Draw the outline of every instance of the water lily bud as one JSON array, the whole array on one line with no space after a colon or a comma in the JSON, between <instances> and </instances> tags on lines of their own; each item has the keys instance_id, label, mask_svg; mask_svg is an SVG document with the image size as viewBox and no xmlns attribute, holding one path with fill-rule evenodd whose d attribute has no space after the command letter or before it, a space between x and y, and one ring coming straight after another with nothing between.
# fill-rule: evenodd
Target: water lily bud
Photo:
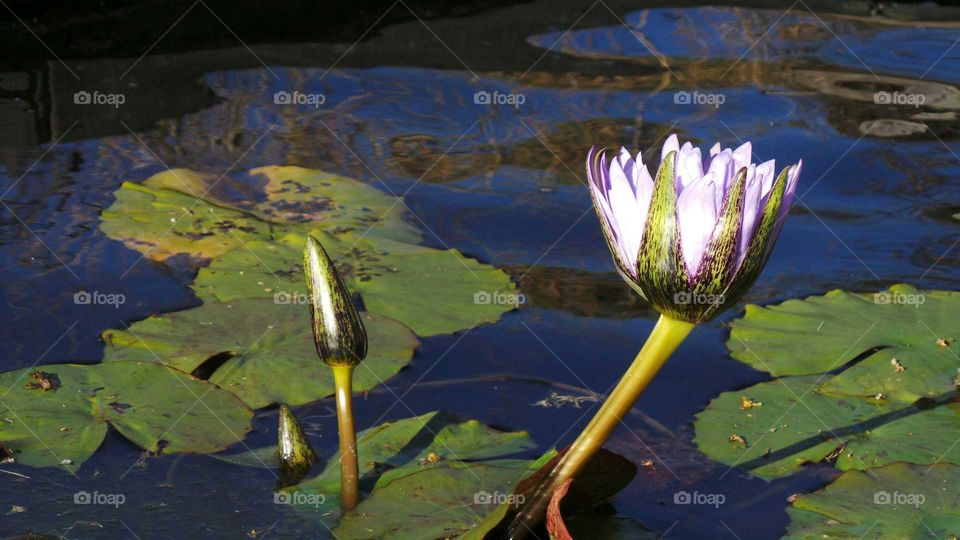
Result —
<instances>
[{"instance_id":1,"label":"water lily bud","mask_svg":"<svg viewBox=\"0 0 960 540\"><path fill-rule=\"evenodd\" d=\"M676 135L671 135L664 144L656 180L651 177L639 153L635 159L624 147L613 157L606 149L592 148L586 161L591 195L605 237L619 271L626 281L662 314L673 319L696 323L710 320L741 297L760 274L775 243L793 198L803 161L786 167L775 177L775 160L770 160L759 165L752 163L751 143L747 142L735 150L721 148L718 142L705 157L689 141L680 146Z\"/></svg>"},{"instance_id":2,"label":"water lily bud","mask_svg":"<svg viewBox=\"0 0 960 540\"><path fill-rule=\"evenodd\" d=\"M284 487L297 484L309 471L316 459L316 455L296 418L287 405L281 405L279 413L278 440L278 447L277 454L280 470L280 487Z\"/></svg>"},{"instance_id":3,"label":"water lily bud","mask_svg":"<svg viewBox=\"0 0 960 540\"><path fill-rule=\"evenodd\" d=\"M367 353L367 335L361 318L354 305L348 292L332 262L319 241L312 237L308 237L304 252L304 268L315 343L319 357L330 366L355 366L363 360Z\"/></svg>"}]
</instances>

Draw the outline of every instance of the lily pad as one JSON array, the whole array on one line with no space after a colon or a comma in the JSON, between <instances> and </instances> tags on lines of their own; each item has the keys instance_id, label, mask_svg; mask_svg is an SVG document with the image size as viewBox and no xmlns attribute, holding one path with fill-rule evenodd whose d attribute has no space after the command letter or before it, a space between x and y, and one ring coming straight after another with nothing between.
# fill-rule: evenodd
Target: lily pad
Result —
<instances>
[{"instance_id":1,"label":"lily pad","mask_svg":"<svg viewBox=\"0 0 960 540\"><path fill-rule=\"evenodd\" d=\"M343 517L332 533L339 538L383 538L416 540L449 538L461 535L480 522L486 514L497 507L486 498L510 492L513 484L530 471L530 461L514 460L499 460L494 462L478 463L453 462L440 464L399 478L379 486L372 496L363 502L352 512Z\"/></svg>"},{"instance_id":2,"label":"lily pad","mask_svg":"<svg viewBox=\"0 0 960 540\"><path fill-rule=\"evenodd\" d=\"M210 302L193 309L153 316L130 326L128 330L106 330L103 335L106 346L104 361L133 360L163 363L190 373L213 362L209 380L237 395L252 408L260 408L272 403L303 404L331 395L334 391L332 371L318 359L314 348L308 306L297 304L280 304L268 299L245 299L228 303ZM419 342L408 328L396 321L366 312L363 316L369 339L369 354L354 373L354 390L360 392L373 388L408 364Z\"/></svg>"},{"instance_id":3,"label":"lily pad","mask_svg":"<svg viewBox=\"0 0 960 540\"><path fill-rule=\"evenodd\" d=\"M105 436L108 424L133 443L153 453L196 452L203 453L219 451L241 440L251 428L252 411L231 393L179 371L150 362L113 362L93 365L58 364L42 366L42 371L58 381L55 389L45 390L28 383L33 368L0 373L0 388L9 389L0 399L0 439L5 447L12 449L17 462L36 467L62 465L74 471L97 450Z\"/></svg>"},{"instance_id":4,"label":"lily pad","mask_svg":"<svg viewBox=\"0 0 960 540\"><path fill-rule=\"evenodd\" d=\"M270 240L278 230L299 230L306 232L320 225L330 233L344 236L364 234L372 238L385 237L400 241L417 242L422 236L405 217L398 199L364 183L318 171L296 167L267 166L251 170L245 182L238 179L198 173L185 169L174 169L156 174L140 184L125 182L115 194L116 202L102 214L101 230L111 238L117 239L151 259L161 261L175 254L187 254L195 258L213 258L254 239Z\"/></svg>"},{"instance_id":5,"label":"lily pad","mask_svg":"<svg viewBox=\"0 0 960 540\"><path fill-rule=\"evenodd\" d=\"M487 500L480 492L509 494L514 483L527 473L536 462L503 458L535 447L535 443L526 432L501 432L473 420L464 421L447 412L432 412L424 415L382 424L361 432L358 436L361 490L368 493L356 510L340 523L345 530L335 530L338 537L380 537L385 534L391 537L399 532L394 528L404 525L407 534L413 534L408 524L414 519L418 526L448 528L462 532L476 524L484 513L493 511L499 501ZM336 521L339 505L339 456L334 455L320 474L289 490L292 500L322 501L315 509L322 521ZM350 532L355 527L382 532L375 534L353 536ZM423 506L410 503L409 497L422 498ZM481 494L474 503L474 495Z\"/></svg>"},{"instance_id":6,"label":"lily pad","mask_svg":"<svg viewBox=\"0 0 960 540\"><path fill-rule=\"evenodd\" d=\"M116 202L103 212L101 228L107 235L159 262L175 255L184 255L204 265L193 288L202 299L225 302L245 298L275 298L279 301L305 300L301 260L306 234L318 237L335 260L349 288L359 293L368 311L401 321L422 336L456 332L495 319L516 306L498 300L516 290L507 273L451 250L441 250L418 245L423 236L408 218L401 200L364 183L311 169L272 166L253 169L246 175L220 177L179 169L158 173L140 184L126 183L116 192Z\"/></svg>"},{"instance_id":7,"label":"lily pad","mask_svg":"<svg viewBox=\"0 0 960 540\"><path fill-rule=\"evenodd\" d=\"M360 294L368 311L406 322L418 335L428 336L453 332L485 322L494 322L504 310L513 307L495 303L492 298L514 293L515 287L505 272L464 257L454 250L439 250L386 239L376 241L344 239L315 231L314 235L336 260L336 265L348 288ZM302 264L302 251L306 236L294 233L272 242L262 241L247 242L246 249L232 251L213 260L209 267L201 269L193 287L201 298L226 302L241 298L273 298L282 303L306 303ZM478 293L491 301L475 301Z\"/></svg>"},{"instance_id":8,"label":"lily pad","mask_svg":"<svg viewBox=\"0 0 960 540\"><path fill-rule=\"evenodd\" d=\"M882 393L888 399L910 404L920 397L932 398L954 390L960 344L941 346L937 341L960 338L960 291L921 291L910 285L900 284L878 293L854 293L838 290L800 300L789 300L781 304L767 307L748 306L744 317L731 323L731 337L727 345L733 357L776 377L815 374L838 369L853 361L857 361L827 382L823 390L835 395L872 397ZM907 369L899 371L891 367L893 357Z\"/></svg>"},{"instance_id":9,"label":"lily pad","mask_svg":"<svg viewBox=\"0 0 960 540\"><path fill-rule=\"evenodd\" d=\"M948 464L924 466L901 463L895 463L866 472L848 471L824 488L813 493L798 496L788 511L791 521L784 539L825 538L955 538L960 532L960 467Z\"/></svg>"},{"instance_id":10,"label":"lily pad","mask_svg":"<svg viewBox=\"0 0 960 540\"><path fill-rule=\"evenodd\" d=\"M960 404L951 403L958 363L950 336L960 333L960 327L951 315L960 307L960 295L950 291L922 291L902 284L876 294L857 294L840 291L764 308L749 305L744 318L733 321L729 346L735 357L780 377L742 390L722 394L696 417L696 443L710 458L746 469L763 478L781 477L811 463L828 462L843 470L876 467L900 460L924 465L944 461L960 464L960 449L955 444L960 427Z\"/></svg>"},{"instance_id":11,"label":"lily pad","mask_svg":"<svg viewBox=\"0 0 960 540\"><path fill-rule=\"evenodd\" d=\"M125 181L115 194L116 202L101 214L101 229L108 237L122 241L129 248L141 252L144 256L153 260L164 260L177 254L185 254L193 258L207 258L222 254L241 246L243 242L259 238L269 238L270 228L268 224L242 212L209 204L198 204L198 199L174 190L152 188L149 180L141 185ZM168 174L178 174L176 170Z\"/></svg>"}]
</instances>

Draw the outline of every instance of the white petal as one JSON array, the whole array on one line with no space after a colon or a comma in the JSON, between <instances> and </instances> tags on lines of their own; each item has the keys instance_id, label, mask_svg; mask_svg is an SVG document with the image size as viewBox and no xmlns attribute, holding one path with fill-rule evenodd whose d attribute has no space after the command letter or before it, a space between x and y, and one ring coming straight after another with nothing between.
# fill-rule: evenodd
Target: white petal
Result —
<instances>
[{"instance_id":1,"label":"white petal","mask_svg":"<svg viewBox=\"0 0 960 540\"><path fill-rule=\"evenodd\" d=\"M752 162L752 146L749 141L744 143L733 152L733 156L735 163L735 171L739 171L741 169L749 166Z\"/></svg>"},{"instance_id":2,"label":"white petal","mask_svg":"<svg viewBox=\"0 0 960 540\"><path fill-rule=\"evenodd\" d=\"M634 176L636 175L634 161L629 151L624 147L622 147L620 152L615 161L624 173L632 188L635 188Z\"/></svg>"},{"instance_id":3,"label":"white petal","mask_svg":"<svg viewBox=\"0 0 960 540\"><path fill-rule=\"evenodd\" d=\"M677 207L680 235L681 250L689 276L697 271L708 242L716 226L717 216L716 192L718 188L713 175L708 174L690 184L678 198Z\"/></svg>"},{"instance_id":4,"label":"white petal","mask_svg":"<svg viewBox=\"0 0 960 540\"><path fill-rule=\"evenodd\" d=\"M646 165L638 161L636 169L638 172L635 182L637 203L642 210L642 216L644 220L652 198L654 187L654 181L649 172Z\"/></svg>"},{"instance_id":5,"label":"white petal","mask_svg":"<svg viewBox=\"0 0 960 540\"><path fill-rule=\"evenodd\" d=\"M732 182L734 175L734 163L733 154L730 149L725 149L718 154L711 162L710 167L707 174L712 175L717 186L715 195L716 199L716 206L719 208L722 203L723 197Z\"/></svg>"},{"instance_id":6,"label":"white petal","mask_svg":"<svg viewBox=\"0 0 960 540\"><path fill-rule=\"evenodd\" d=\"M679 145L678 138L676 134L671 134L667 139L664 144L662 148L661 155L661 162L665 159L668 153L672 151L677 151L679 154Z\"/></svg>"},{"instance_id":7,"label":"white petal","mask_svg":"<svg viewBox=\"0 0 960 540\"><path fill-rule=\"evenodd\" d=\"M703 176L702 161L700 150L699 148L695 148L688 142L681 148L676 165L677 169L678 193L682 191L687 185Z\"/></svg>"},{"instance_id":8,"label":"white petal","mask_svg":"<svg viewBox=\"0 0 960 540\"><path fill-rule=\"evenodd\" d=\"M624 257L623 261L629 267L635 264L642 237L646 214L646 209L641 211L632 187L622 171L616 172L619 167L611 164L611 188L608 199L617 225L617 238Z\"/></svg>"},{"instance_id":9,"label":"white petal","mask_svg":"<svg viewBox=\"0 0 960 540\"><path fill-rule=\"evenodd\" d=\"M761 189L760 196L765 200L772 188L776 173L775 160L772 159L757 166L757 175L761 183Z\"/></svg>"},{"instance_id":10,"label":"white petal","mask_svg":"<svg viewBox=\"0 0 960 540\"><path fill-rule=\"evenodd\" d=\"M739 248L736 259L736 268L740 268L739 267L746 255L748 246L752 240L757 223L759 222L762 209L760 205L762 186L762 179L760 175L759 167L752 165L748 169L746 182L740 242Z\"/></svg>"}]
</instances>

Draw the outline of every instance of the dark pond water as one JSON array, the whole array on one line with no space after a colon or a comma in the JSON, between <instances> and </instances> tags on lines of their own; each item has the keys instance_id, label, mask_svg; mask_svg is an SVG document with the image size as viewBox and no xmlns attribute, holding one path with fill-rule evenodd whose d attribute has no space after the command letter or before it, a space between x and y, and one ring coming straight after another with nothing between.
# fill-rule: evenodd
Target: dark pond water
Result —
<instances>
[{"instance_id":1,"label":"dark pond water","mask_svg":"<svg viewBox=\"0 0 960 540\"><path fill-rule=\"evenodd\" d=\"M510 272L529 301L497 322L465 333L425 339L411 365L388 383L395 393L377 389L357 402L359 426L444 409L503 428L528 430L543 449L569 443L593 412L587 406L546 408L533 405L570 385L606 393L635 354L656 318L618 279L585 190L582 161L591 144L622 144L648 150L674 131L703 145L753 140L756 158L805 163L798 198L770 263L744 302L768 303L838 288L871 291L899 281L952 290L960 287L960 166L958 138L960 27L944 21L931 25L811 13L799 6L790 11L737 8L629 9L580 21L530 24L531 7L511 13L437 22L454 56L417 21L372 35L353 57L347 45L244 48L147 58L124 77L133 59L68 62L82 80L108 81L132 96L120 109L92 111L71 106L76 80L56 61L3 77L5 89L24 98L4 120L5 129L25 134L3 148L0 188L4 190L0 240L5 324L0 325L0 369L60 362L95 363L102 357L101 331L200 303L186 286L197 270L183 261L153 262L98 232L99 215L123 180L141 181L158 171L177 166L218 174L270 164L294 164L351 176L401 193L428 229L426 244L451 247ZM29 531L85 538L263 537L329 537L327 530L272 503L273 474L194 455L143 458L139 449L114 432L75 476L60 470L6 466L30 479L2 474L0 512L25 507L0 519L0 532L11 536ZM653 460L611 504L615 511L671 538L776 538L787 525L785 497L825 485L834 471L814 466L789 479L767 483L703 457L693 443L692 419L715 395L762 381L766 376L726 356L724 323L741 311L743 306L696 330L661 373L609 446L637 463ZM321 455L336 448L336 425L329 399L298 408ZM720 508L672 505L673 493L681 489L724 494L728 502ZM260 410L247 443L251 448L274 442L276 410ZM127 496L119 508L73 505L73 493L83 489ZM127 301L120 307L76 305L72 296L80 290L122 293ZM320 107L276 105L273 93L292 89L326 96ZM477 51L455 36L506 20ZM522 96L518 106L474 103L477 91ZM924 96L924 104L875 100L876 91L891 96ZM21 121L21 113L44 120L40 128Z\"/></svg>"}]
</instances>

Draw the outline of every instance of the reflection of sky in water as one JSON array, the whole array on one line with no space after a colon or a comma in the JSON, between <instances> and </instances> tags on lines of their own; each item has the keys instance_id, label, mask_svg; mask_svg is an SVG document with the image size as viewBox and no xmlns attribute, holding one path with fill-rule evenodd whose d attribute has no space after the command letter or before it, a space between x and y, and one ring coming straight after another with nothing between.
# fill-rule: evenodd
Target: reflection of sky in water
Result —
<instances>
[{"instance_id":1,"label":"reflection of sky in water","mask_svg":"<svg viewBox=\"0 0 960 540\"><path fill-rule=\"evenodd\" d=\"M829 64L861 70L949 81L960 81L960 58L947 55L927 74L928 69L953 45L958 36L956 28L909 28L868 24L814 15L798 5L785 15L783 11L707 7L692 9L652 9L629 14L623 20L634 32L622 26L575 30L563 36L561 31L532 36L529 41L535 45L561 52L610 57L652 57L651 51L632 32L644 36L654 50L672 59L722 59L773 60L783 58L813 58Z\"/></svg>"},{"instance_id":2,"label":"reflection of sky in water","mask_svg":"<svg viewBox=\"0 0 960 540\"><path fill-rule=\"evenodd\" d=\"M241 128L254 132L266 122L282 122L278 133L300 130L324 134L324 123L351 145L378 176L407 185L418 178L390 165L389 141L405 136L428 135L438 140L431 162L456 143L453 155L496 153L507 156L524 143L555 160L527 128L534 129L545 143L559 126L600 118L612 124L621 119L630 125L641 110L643 123L655 125L661 138L673 123L687 136L707 146L717 139L734 146L740 137L752 137L757 160L777 156L780 167L803 156L806 166L799 190L807 206L828 216L800 216L790 221L785 234L792 239L773 262L767 279L789 270L810 274L804 281L813 282L834 271L837 278L851 272L908 278L914 270L902 268L902 259L939 230L940 224L916 222L912 206L918 202L952 202L953 190L930 190L909 176L915 154L927 153L927 182L941 184L957 165L938 141L902 143L894 141L838 135L825 118L830 106L812 96L763 93L752 87L708 89L727 96L722 108L675 105L672 92L562 89L524 86L507 81L485 79L475 82L465 75L419 70L386 68L332 72L319 82L323 70L277 70L284 83L261 71L213 73L205 82L236 107L243 105L249 126ZM436 220L440 237L466 243L468 251L487 254L498 264L529 264L541 254L530 246L557 217L542 212L553 207L564 214L579 216L589 203L574 179L548 197L535 195L536 183L550 180L539 171L518 161L443 180L454 183L445 188L420 184L411 195L434 201L426 215L440 214L451 221ZM572 245L559 245L546 256L545 263L605 272L608 260L591 252L587 258L573 246L581 233L592 237L591 226L571 230ZM298 84L302 92L325 93L328 107L316 110L301 105L292 124L282 107L273 104L272 94L286 84ZM473 94L480 90L523 93L527 101L520 107L474 105ZM870 257L869 270L838 242L819 220L845 231L843 242L856 244L858 255ZM558 174L580 176L582 155L566 156ZM201 125L219 122L217 108L201 114L210 115ZM822 262L815 268L806 268L811 255ZM458 196L449 189L472 191L474 196ZM369 171L354 169L353 174L370 178ZM585 138L579 145L584 149L594 142ZM913 190L925 194L911 202ZM884 227L874 227L882 219Z\"/></svg>"}]
</instances>

